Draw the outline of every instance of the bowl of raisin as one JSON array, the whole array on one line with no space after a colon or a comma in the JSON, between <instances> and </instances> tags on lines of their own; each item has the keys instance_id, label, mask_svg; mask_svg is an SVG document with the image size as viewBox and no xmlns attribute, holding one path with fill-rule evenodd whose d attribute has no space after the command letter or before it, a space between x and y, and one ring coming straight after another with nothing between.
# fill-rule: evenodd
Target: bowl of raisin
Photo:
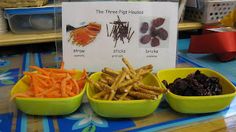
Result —
<instances>
[{"instance_id":1,"label":"bowl of raisin","mask_svg":"<svg viewBox=\"0 0 236 132\"><path fill-rule=\"evenodd\" d=\"M159 70L157 74L158 79L161 81L164 88L169 89L166 95L166 99L172 109L178 112L183 113L193 114L202 113L208 113L220 111L228 107L234 98L236 94L235 86L224 76L217 72L213 70L206 68L172 68L174 69Z\"/></svg>"}]
</instances>

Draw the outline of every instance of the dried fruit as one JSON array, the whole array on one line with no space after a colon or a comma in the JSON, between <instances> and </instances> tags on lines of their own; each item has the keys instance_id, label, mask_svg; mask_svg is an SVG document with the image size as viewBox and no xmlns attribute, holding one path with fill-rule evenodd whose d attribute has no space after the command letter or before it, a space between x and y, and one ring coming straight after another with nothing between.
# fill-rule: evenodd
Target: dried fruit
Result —
<instances>
[{"instance_id":1,"label":"dried fruit","mask_svg":"<svg viewBox=\"0 0 236 132\"><path fill-rule=\"evenodd\" d=\"M163 28L155 29L157 28L152 27L150 31L151 36L154 37L158 36L160 39L165 40L168 38L168 32Z\"/></svg>"},{"instance_id":2,"label":"dried fruit","mask_svg":"<svg viewBox=\"0 0 236 132\"><path fill-rule=\"evenodd\" d=\"M163 28L159 28L161 29L157 29L156 33L159 38L163 40L166 40L168 37L168 32Z\"/></svg>"},{"instance_id":3,"label":"dried fruit","mask_svg":"<svg viewBox=\"0 0 236 132\"><path fill-rule=\"evenodd\" d=\"M147 22L143 22L141 25L140 32L142 33L146 33L148 30L149 26Z\"/></svg>"},{"instance_id":4,"label":"dried fruit","mask_svg":"<svg viewBox=\"0 0 236 132\"><path fill-rule=\"evenodd\" d=\"M156 37L158 34L157 29L155 27L151 27L150 32L150 34L152 37Z\"/></svg>"},{"instance_id":5,"label":"dried fruit","mask_svg":"<svg viewBox=\"0 0 236 132\"><path fill-rule=\"evenodd\" d=\"M154 47L161 45L160 44L160 42L158 38L154 37L155 38L152 38L151 42L151 46Z\"/></svg>"},{"instance_id":6,"label":"dried fruit","mask_svg":"<svg viewBox=\"0 0 236 132\"><path fill-rule=\"evenodd\" d=\"M146 44L150 42L151 40L151 45L152 47L156 47L160 45L160 39L162 40L166 40L168 37L168 33L165 29L160 27L161 26L162 26L165 21L165 19L160 17L159 18L153 19L150 28L147 22L143 22L140 28L140 32L144 34L148 31L148 27L149 28L149 32L148 34L150 35L145 35L141 37L140 41L142 44Z\"/></svg>"},{"instance_id":7,"label":"dried fruit","mask_svg":"<svg viewBox=\"0 0 236 132\"><path fill-rule=\"evenodd\" d=\"M157 18L152 21L152 26L157 27L161 26L165 21L165 19L163 18Z\"/></svg>"},{"instance_id":8,"label":"dried fruit","mask_svg":"<svg viewBox=\"0 0 236 132\"><path fill-rule=\"evenodd\" d=\"M203 74L198 70L195 73L191 74L189 74L186 78L180 79L182 78L178 78L172 83L168 84L167 81L163 80L162 83L173 93L178 95L187 96L207 96L218 95L222 94L222 87L220 83L219 84L219 79L215 77L209 77Z\"/></svg>"},{"instance_id":9,"label":"dried fruit","mask_svg":"<svg viewBox=\"0 0 236 132\"><path fill-rule=\"evenodd\" d=\"M142 44L146 44L150 42L151 39L151 35L143 35L145 36L141 37L140 41Z\"/></svg>"}]
</instances>

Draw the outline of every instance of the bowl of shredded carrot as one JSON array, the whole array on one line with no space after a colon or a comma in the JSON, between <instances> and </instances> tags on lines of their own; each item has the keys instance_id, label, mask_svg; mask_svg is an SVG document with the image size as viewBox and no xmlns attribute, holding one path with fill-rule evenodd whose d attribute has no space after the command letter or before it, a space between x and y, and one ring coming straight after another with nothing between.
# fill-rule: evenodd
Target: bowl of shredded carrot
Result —
<instances>
[{"instance_id":1,"label":"bowl of shredded carrot","mask_svg":"<svg viewBox=\"0 0 236 132\"><path fill-rule=\"evenodd\" d=\"M30 66L30 68L36 70L32 72L24 72L24 76L20 79L12 89L11 94L11 100L14 100L17 108L27 114L34 115L64 115L72 113L78 109L82 101L83 96L85 92L85 88L84 87L86 80L87 75L86 70L81 71L79 70L67 70L62 67L57 69L55 68L41 68L34 66Z\"/></svg>"}]
</instances>

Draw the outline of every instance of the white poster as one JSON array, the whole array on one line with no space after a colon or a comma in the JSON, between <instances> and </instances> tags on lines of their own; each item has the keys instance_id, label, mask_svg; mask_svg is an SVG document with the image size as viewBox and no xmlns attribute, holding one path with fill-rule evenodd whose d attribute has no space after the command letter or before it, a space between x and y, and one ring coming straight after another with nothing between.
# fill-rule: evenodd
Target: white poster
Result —
<instances>
[{"instance_id":1,"label":"white poster","mask_svg":"<svg viewBox=\"0 0 236 132\"><path fill-rule=\"evenodd\" d=\"M120 69L123 65L121 59L125 57L132 63L134 67L138 67L149 64L153 64L155 71L166 68L171 68L175 67L176 61L177 26L178 18L178 2L64 2L62 6L63 53L63 60L65 64L65 68L70 68L81 69L86 68L89 72L101 71L102 68L107 67L115 69Z\"/></svg>"}]
</instances>

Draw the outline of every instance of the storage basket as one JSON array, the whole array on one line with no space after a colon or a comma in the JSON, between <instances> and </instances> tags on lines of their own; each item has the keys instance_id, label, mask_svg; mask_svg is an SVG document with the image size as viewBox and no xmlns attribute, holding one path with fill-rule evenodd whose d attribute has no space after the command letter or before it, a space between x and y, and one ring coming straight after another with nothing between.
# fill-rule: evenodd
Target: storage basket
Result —
<instances>
[{"instance_id":1,"label":"storage basket","mask_svg":"<svg viewBox=\"0 0 236 132\"><path fill-rule=\"evenodd\" d=\"M219 0L205 0L205 1L201 3L203 4L202 8L198 9L199 8L188 7L186 8L185 17L187 19L201 22L206 24L215 23L216 23L231 11L235 8L236 8L236 0L223 0L225 1Z\"/></svg>"},{"instance_id":2,"label":"storage basket","mask_svg":"<svg viewBox=\"0 0 236 132\"><path fill-rule=\"evenodd\" d=\"M48 3L48 0L0 0L0 8L10 8L25 7L38 7L44 5Z\"/></svg>"},{"instance_id":3,"label":"storage basket","mask_svg":"<svg viewBox=\"0 0 236 132\"><path fill-rule=\"evenodd\" d=\"M31 34L32 33L38 33L47 32L45 33L51 32L55 32L55 28L58 30L56 31L60 31L61 27L61 7L40 7L36 8L15 8L5 9L5 18L8 20L9 26L12 32L20 34L27 33Z\"/></svg>"}]
</instances>

